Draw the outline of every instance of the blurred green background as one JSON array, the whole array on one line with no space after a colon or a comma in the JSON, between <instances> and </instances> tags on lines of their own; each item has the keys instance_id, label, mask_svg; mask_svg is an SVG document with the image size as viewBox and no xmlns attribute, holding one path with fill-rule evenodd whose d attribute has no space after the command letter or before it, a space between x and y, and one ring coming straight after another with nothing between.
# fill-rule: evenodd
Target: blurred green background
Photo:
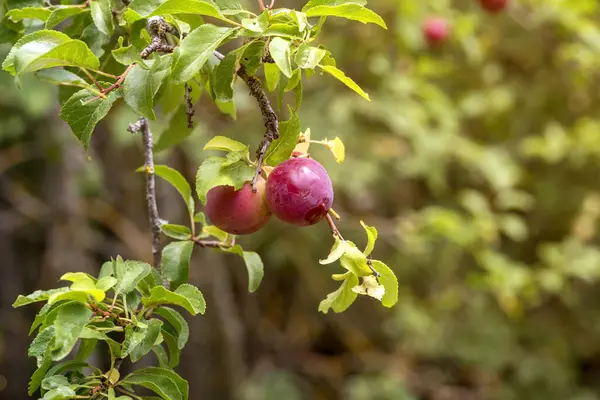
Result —
<instances>
[{"instance_id":1,"label":"blurred green background","mask_svg":"<svg viewBox=\"0 0 600 400\"><path fill-rule=\"evenodd\" d=\"M314 139L339 136L346 144L346 162L338 166L326 150L315 149L312 155L329 169L336 191L335 208L343 217L339 227L347 238L364 244L361 219L381 232L374 256L392 267L400 279L400 299L396 307L386 310L376 301L362 296L345 314L319 314L316 306L336 285L328 276L337 270L317 264L328 252L332 240L326 223L299 229L273 220L259 234L239 239L245 248L260 252L267 268L265 278L257 294L246 293L246 270L238 257L196 251L191 279L207 296L207 315L190 319L192 335L178 371L190 381L192 399L509 400L600 400L600 239L597 231L600 208L600 7L598 0L514 0L504 14L490 15L480 10L477 0L373 0L369 6L385 18L389 30L330 17L322 37L342 68L372 96L370 104L330 77L316 75L305 82L305 97L300 113L303 129L310 127ZM0 72L0 399L26 400L27 380L36 362L27 358L28 330L35 309L11 309L16 294L54 287L63 272L81 270L95 272L111 255L150 260L150 240L144 196L144 178L133 171L143 163L140 140L125 129L137 117L121 102L98 127L87 155L58 115L57 88L26 78L20 91L7 73ZM196 106L196 129L183 145L157 155L158 162L180 169L192 181L199 163L208 155L200 150L212 135L226 135L258 145L264 129L255 104L241 81L236 88L237 121L221 114L205 95ZM442 47L428 49L421 33L421 22L432 14L449 19L452 35ZM183 203L168 185L160 181L158 197L160 216L175 223L186 221ZM277 6L301 7L302 2L277 0ZM157 136L166 126L160 121L152 126ZM11 46L0 44L0 60Z\"/></svg>"}]
</instances>

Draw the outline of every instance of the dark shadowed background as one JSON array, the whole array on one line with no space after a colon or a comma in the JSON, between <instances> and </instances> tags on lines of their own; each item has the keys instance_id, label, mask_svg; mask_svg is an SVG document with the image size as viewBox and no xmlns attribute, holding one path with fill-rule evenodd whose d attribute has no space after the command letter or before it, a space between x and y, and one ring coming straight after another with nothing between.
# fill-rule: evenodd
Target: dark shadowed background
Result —
<instances>
[{"instance_id":1,"label":"dark shadowed background","mask_svg":"<svg viewBox=\"0 0 600 400\"><path fill-rule=\"evenodd\" d=\"M392 267L400 279L400 300L393 309L384 309L377 301L362 297L344 314L320 314L316 306L337 284L328 277L337 267L318 265L332 243L326 223L300 229L272 220L265 229L239 242L262 255L267 271L258 293L247 294L246 271L239 257L196 251L192 266L192 281L204 292L208 307L206 315L189 319L192 334L178 370L191 384L191 399L510 400L600 400L600 242L597 230L600 207L600 2L593 0L515 0L507 12L493 16L480 11L477 0L372 0L369 6L383 16L390 29L330 18L323 37L341 68L371 94L369 103L330 77L317 75L305 83L305 97L300 113L303 129L310 127L314 139L339 136L346 145L346 162L339 166L325 150L317 149L311 154L329 169L336 192L334 207L343 216L340 227L345 236L362 245L365 240L359 220L378 227L381 234L374 255ZM55 287L63 272L83 270L95 273L111 255L151 261L143 176L134 172L143 162L140 139L125 130L137 117L121 102L98 127L87 155L58 114L57 88L26 78L20 91L6 72L0 72L0 399L27 400L26 387L36 361L27 357L28 329L36 307L10 308L17 294ZM214 134L226 135L258 145L264 130L256 105L241 81L236 85L237 121L221 114L206 95L196 104L196 130L180 147L156 154L158 162L180 169L191 182L203 157L202 147ZM446 45L430 50L423 42L420 25L425 17L436 13L449 19L452 33ZM160 216L174 223L185 223L185 207L172 188L162 181L157 184ZM302 1L276 1L281 5L301 7ZM159 122L152 126L158 136L165 126ZM11 46L0 44L0 60Z\"/></svg>"}]
</instances>

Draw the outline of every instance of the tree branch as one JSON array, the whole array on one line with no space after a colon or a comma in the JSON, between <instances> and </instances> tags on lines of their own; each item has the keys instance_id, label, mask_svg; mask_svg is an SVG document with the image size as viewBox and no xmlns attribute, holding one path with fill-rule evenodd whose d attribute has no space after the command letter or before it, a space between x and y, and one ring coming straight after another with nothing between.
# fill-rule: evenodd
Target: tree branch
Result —
<instances>
[{"instance_id":1,"label":"tree branch","mask_svg":"<svg viewBox=\"0 0 600 400\"><path fill-rule=\"evenodd\" d=\"M143 59L147 59L152 53L156 52L171 53L174 51L175 47L168 42L166 33L177 34L177 29L167 23L163 17L155 16L147 20L147 28L152 38L151 42L147 47L143 49L140 55Z\"/></svg>"},{"instance_id":2,"label":"tree branch","mask_svg":"<svg viewBox=\"0 0 600 400\"><path fill-rule=\"evenodd\" d=\"M195 113L194 106L192 100L191 94L192 90L192 87L186 83L185 82L184 89L185 93L184 95L186 103L186 107L187 127L188 129L192 129L194 127L193 122L193 117Z\"/></svg>"},{"instance_id":3,"label":"tree branch","mask_svg":"<svg viewBox=\"0 0 600 400\"><path fill-rule=\"evenodd\" d=\"M143 143L145 160L146 182L146 197L152 234L152 249L154 268L160 270L161 257L160 250L160 241L161 223L158 212L156 201L156 197L153 154L153 141L147 118L141 117L136 123L130 124L128 130L133 133L141 132ZM166 286L168 286L168 282L165 282Z\"/></svg>"},{"instance_id":4,"label":"tree branch","mask_svg":"<svg viewBox=\"0 0 600 400\"><path fill-rule=\"evenodd\" d=\"M252 183L253 192L256 192L256 182L261 172L266 152L272 142L279 138L279 125L278 118L272 107L268 98L263 88L260 80L253 76L250 76L242 64L236 73L245 83L249 89L250 93L256 100L260 109L266 130L262 141L257 151L257 162L256 171L253 178ZM213 54L222 61L224 55L216 51Z\"/></svg>"},{"instance_id":5,"label":"tree branch","mask_svg":"<svg viewBox=\"0 0 600 400\"><path fill-rule=\"evenodd\" d=\"M328 213L325 217L327 221L333 235L338 237L340 240L344 241L344 239L341 234L334 222L333 219L329 213Z\"/></svg>"}]
</instances>

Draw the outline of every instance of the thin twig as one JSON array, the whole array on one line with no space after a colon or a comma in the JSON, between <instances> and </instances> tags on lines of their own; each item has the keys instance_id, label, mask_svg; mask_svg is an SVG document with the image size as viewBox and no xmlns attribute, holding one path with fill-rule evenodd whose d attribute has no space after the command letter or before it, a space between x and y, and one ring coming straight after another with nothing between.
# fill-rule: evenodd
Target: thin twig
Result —
<instances>
[{"instance_id":1,"label":"thin twig","mask_svg":"<svg viewBox=\"0 0 600 400\"><path fill-rule=\"evenodd\" d=\"M130 124L128 130L133 133L141 131L144 150L146 178L146 197L152 234L152 249L154 268L160 271L161 256L160 251L160 241L161 223L158 212L156 201L155 179L154 174L153 144L152 134L149 127L148 120L142 116L136 123ZM168 282L165 281L165 286L168 286Z\"/></svg>"},{"instance_id":2,"label":"thin twig","mask_svg":"<svg viewBox=\"0 0 600 400\"><path fill-rule=\"evenodd\" d=\"M152 38L151 42L147 47L143 49L140 55L143 59L147 59L153 52L173 53L175 46L169 44L166 33L170 33L175 35L178 33L176 28L166 22L166 21L163 17L155 16L148 19L147 28Z\"/></svg>"},{"instance_id":3,"label":"thin twig","mask_svg":"<svg viewBox=\"0 0 600 400\"><path fill-rule=\"evenodd\" d=\"M184 94L186 102L187 129L192 129L194 125L193 124L193 117L195 113L191 95L192 89L192 88L189 84L185 83L184 88L185 92Z\"/></svg>"},{"instance_id":4,"label":"thin twig","mask_svg":"<svg viewBox=\"0 0 600 400\"><path fill-rule=\"evenodd\" d=\"M340 240L344 241L344 239L341 234L334 222L333 219L330 214L327 214L325 217L327 222L328 222L330 229L333 235L338 237Z\"/></svg>"},{"instance_id":5,"label":"thin twig","mask_svg":"<svg viewBox=\"0 0 600 400\"><path fill-rule=\"evenodd\" d=\"M220 241L212 240L201 240L193 237L192 241L197 245L204 248L226 248L231 247L231 246L227 244Z\"/></svg>"},{"instance_id":6,"label":"thin twig","mask_svg":"<svg viewBox=\"0 0 600 400\"><path fill-rule=\"evenodd\" d=\"M79 68L84 72L97 88L101 91L105 90L104 89L91 74L88 70L82 67Z\"/></svg>"},{"instance_id":7,"label":"thin twig","mask_svg":"<svg viewBox=\"0 0 600 400\"><path fill-rule=\"evenodd\" d=\"M261 81L255 77L248 74L244 66L242 64L237 71L237 75L245 82L249 89L250 93L256 100L260 109L266 129L263 139L257 151L257 164L255 173L252 182L253 192L256 192L256 183L262 169L262 166L266 152L272 142L279 138L279 125L278 118L271 105L267 95L263 88ZM221 60L225 57L215 50L214 55Z\"/></svg>"}]
</instances>

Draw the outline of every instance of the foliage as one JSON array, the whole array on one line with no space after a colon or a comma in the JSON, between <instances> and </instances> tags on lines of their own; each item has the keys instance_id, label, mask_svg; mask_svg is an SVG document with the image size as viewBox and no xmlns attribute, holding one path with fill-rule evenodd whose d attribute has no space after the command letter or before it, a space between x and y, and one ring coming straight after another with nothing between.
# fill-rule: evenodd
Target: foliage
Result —
<instances>
[{"instance_id":1,"label":"foliage","mask_svg":"<svg viewBox=\"0 0 600 400\"><path fill-rule=\"evenodd\" d=\"M361 0L310 0L300 11L285 8L275 9L261 6L260 15L244 9L236 2L216 3L209 0L135 0L121 3L111 0L91 0L78 4L15 0L0 4L4 17L0 40L13 44L1 67L14 77L18 86L27 74L35 74L40 80L67 88L78 88L63 99L59 117L66 121L87 152L97 125L121 98L141 119L129 127L130 132L142 132L147 163L137 171L145 172L154 246L159 242L158 230L174 241L163 247L154 269L148 264L119 257L103 264L98 278L78 271L61 277L72 285L19 297L12 306L17 307L36 302L45 302L30 331L37 332L28 354L36 358L38 367L29 384L29 395L39 390L43 399L98 398L138 398L134 386L144 387L165 400L188 399L188 383L174 371L189 334L187 322L173 307L180 307L192 315L206 312L205 300L199 289L188 283L192 252L197 245L239 255L248 267L248 291L255 292L264 276L263 263L257 253L245 250L235 242L236 238L207 223L202 213L197 213L191 187L178 171L163 165L154 165L152 158L152 139L147 120L156 120L158 106L179 112L166 113L174 127L160 137L159 151L176 145L189 134L179 126L184 117L190 129L194 112L190 92L204 89L223 113L236 117L233 83L240 77L256 98L267 129L255 161L250 158L250 146L219 135L207 142L205 150L226 151L225 157L209 157L199 166L195 191L203 205L208 191L218 185L232 185L236 190L286 160L298 153L307 157L307 143L321 144L330 150L338 163L344 161L345 153L341 139L312 141L308 130L303 135L297 111L302 101L303 79L324 71L369 101L369 95L337 66L332 54L323 46L310 45L319 37L326 17L340 17L386 28L386 23ZM388 308L398 301L398 282L392 271L381 261L370 259L378 231L363 224L369 240L363 252L352 242L344 240L328 214L335 243L323 265L339 261L346 273L333 275L334 280L343 282L338 290L328 295L318 308L324 313L345 311L360 293L377 299ZM169 182L183 198L189 217L189 226L167 223L158 219L153 182L155 175ZM284 92L295 92L295 107L289 107L289 119L279 125L256 73L263 67L268 90L279 88L279 109L285 103ZM127 357L134 363L151 352L155 353L161 366L140 369L121 377L120 366ZM105 372L87 362L97 342L104 342L110 355L110 369ZM228 42L238 46L223 55L216 50ZM65 361L79 342L74 361Z\"/></svg>"}]
</instances>

